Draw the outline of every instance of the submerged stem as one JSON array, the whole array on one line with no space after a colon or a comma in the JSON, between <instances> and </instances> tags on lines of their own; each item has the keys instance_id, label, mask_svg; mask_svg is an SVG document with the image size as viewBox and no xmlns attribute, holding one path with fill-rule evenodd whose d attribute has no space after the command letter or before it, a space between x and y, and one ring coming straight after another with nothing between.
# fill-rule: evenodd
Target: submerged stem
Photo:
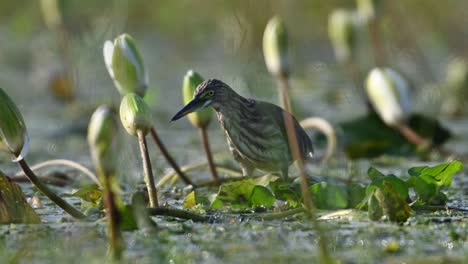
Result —
<instances>
[{"instance_id":1,"label":"submerged stem","mask_svg":"<svg viewBox=\"0 0 468 264\"><path fill-rule=\"evenodd\" d=\"M173 168L179 176L184 182L186 184L195 186L193 182L181 171L179 166L168 152L165 146L160 139L153 126L150 131L150 134L153 140L167 161Z\"/></svg>"},{"instance_id":2,"label":"submerged stem","mask_svg":"<svg viewBox=\"0 0 468 264\"><path fill-rule=\"evenodd\" d=\"M159 207L155 208L148 208L150 216L151 215L155 215L170 216L179 218L184 219L192 220L196 222L204 222L208 221L208 217L198 214L194 213L184 210L172 208L164 207Z\"/></svg>"},{"instance_id":3,"label":"submerged stem","mask_svg":"<svg viewBox=\"0 0 468 264\"><path fill-rule=\"evenodd\" d=\"M71 205L63 199L57 195L44 184L38 178L30 168L24 159L17 162L31 182L36 187L51 200L65 211L75 218L83 219L87 217L77 209Z\"/></svg>"},{"instance_id":4,"label":"submerged stem","mask_svg":"<svg viewBox=\"0 0 468 264\"><path fill-rule=\"evenodd\" d=\"M213 179L216 183L218 185L220 184L220 180L216 171L216 169L213 160L212 154L211 152L207 134L206 127L200 127L199 130L202 143L207 157L208 165L209 169Z\"/></svg>"},{"instance_id":5,"label":"submerged stem","mask_svg":"<svg viewBox=\"0 0 468 264\"><path fill-rule=\"evenodd\" d=\"M153 176L151 163L148 152L146 139L144 134L140 129L137 133L138 139L141 155L143 166L144 174L144 178L148 191L149 197L150 207L158 207L157 190L154 183L154 178Z\"/></svg>"},{"instance_id":6,"label":"submerged stem","mask_svg":"<svg viewBox=\"0 0 468 264\"><path fill-rule=\"evenodd\" d=\"M100 186L101 186L101 184L96 175L87 168L80 164L76 162L70 160L62 159L56 159L52 160L48 160L43 162L41 162L30 167L31 170L34 171L47 167L54 166L65 166L70 167L77 170L81 172L87 176L93 181ZM24 171L20 171L15 174L16 177L20 176L25 175Z\"/></svg>"}]
</instances>

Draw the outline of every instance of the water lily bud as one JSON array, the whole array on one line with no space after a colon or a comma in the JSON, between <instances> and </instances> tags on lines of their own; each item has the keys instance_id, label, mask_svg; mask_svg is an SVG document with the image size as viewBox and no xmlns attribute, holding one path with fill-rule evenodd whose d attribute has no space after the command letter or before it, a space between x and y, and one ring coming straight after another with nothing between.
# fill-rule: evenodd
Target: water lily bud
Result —
<instances>
[{"instance_id":1,"label":"water lily bud","mask_svg":"<svg viewBox=\"0 0 468 264\"><path fill-rule=\"evenodd\" d=\"M353 55L356 44L357 26L355 13L354 12L342 9L336 9L330 14L328 24L328 33L334 48L335 54L338 60L342 62L350 59Z\"/></svg>"},{"instance_id":2,"label":"water lily bud","mask_svg":"<svg viewBox=\"0 0 468 264\"><path fill-rule=\"evenodd\" d=\"M452 86L454 86L458 88L462 88L463 87L468 88L468 66L465 60L461 59L462 58L458 58L454 60L453 60L448 64L447 69L447 83Z\"/></svg>"},{"instance_id":3,"label":"water lily bud","mask_svg":"<svg viewBox=\"0 0 468 264\"><path fill-rule=\"evenodd\" d=\"M132 37L127 34L122 34L115 39L113 43L110 41L106 41L103 48L104 60L108 71L116 87L121 94L121 95L125 95L129 93L135 93L143 97L144 97L149 82L148 75L143 64L143 60Z\"/></svg>"},{"instance_id":4,"label":"water lily bud","mask_svg":"<svg viewBox=\"0 0 468 264\"><path fill-rule=\"evenodd\" d=\"M55 29L59 27L62 23L62 14L61 16L62 1L58 0L40 0L41 10L46 24L49 29Z\"/></svg>"},{"instance_id":5,"label":"water lily bud","mask_svg":"<svg viewBox=\"0 0 468 264\"><path fill-rule=\"evenodd\" d=\"M183 94L184 104L188 104L193 98L193 96L198 85L204 81L203 77L199 74L190 69L185 76L183 82ZM190 122L195 126L201 128L208 126L211 121L213 115L213 111L209 108L207 108L192 113L188 115Z\"/></svg>"},{"instance_id":6,"label":"water lily bud","mask_svg":"<svg viewBox=\"0 0 468 264\"><path fill-rule=\"evenodd\" d=\"M389 68L374 68L369 74L366 81L366 91L370 101L377 113L386 124L390 126L397 126L403 122L404 122L411 109L411 104L409 83L399 74L395 71Z\"/></svg>"},{"instance_id":7,"label":"water lily bud","mask_svg":"<svg viewBox=\"0 0 468 264\"><path fill-rule=\"evenodd\" d=\"M382 12L383 0L357 0L357 7L361 16L365 21L369 21L377 18L380 14Z\"/></svg>"},{"instance_id":8,"label":"water lily bud","mask_svg":"<svg viewBox=\"0 0 468 264\"><path fill-rule=\"evenodd\" d=\"M152 116L151 111L149 107L144 101L141 97L133 93L129 93L123 97L120 106L120 118L123 125L127 132L132 135L137 135L137 131L142 131L145 136L152 127Z\"/></svg>"},{"instance_id":9,"label":"water lily bud","mask_svg":"<svg viewBox=\"0 0 468 264\"><path fill-rule=\"evenodd\" d=\"M118 139L118 125L115 111L107 106L99 106L91 117L88 128L88 142L94 164L98 170L107 175L111 175L115 172L117 156L116 158Z\"/></svg>"},{"instance_id":10,"label":"water lily bud","mask_svg":"<svg viewBox=\"0 0 468 264\"><path fill-rule=\"evenodd\" d=\"M0 88L0 152L3 152L12 157L12 161L17 162L23 159L29 150L29 139L26 127L22 115L10 97Z\"/></svg>"},{"instance_id":11,"label":"water lily bud","mask_svg":"<svg viewBox=\"0 0 468 264\"><path fill-rule=\"evenodd\" d=\"M265 62L270 73L274 75L282 76L287 76L289 72L288 53L288 37L286 28L282 20L278 17L273 17L268 23L265 30L263 37L263 50L264 54Z\"/></svg>"}]
</instances>

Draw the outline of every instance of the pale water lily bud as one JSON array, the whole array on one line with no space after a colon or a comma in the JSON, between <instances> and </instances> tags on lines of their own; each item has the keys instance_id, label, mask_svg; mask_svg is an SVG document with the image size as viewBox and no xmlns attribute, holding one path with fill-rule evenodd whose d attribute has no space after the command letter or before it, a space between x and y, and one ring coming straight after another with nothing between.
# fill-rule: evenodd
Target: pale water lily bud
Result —
<instances>
[{"instance_id":1,"label":"pale water lily bud","mask_svg":"<svg viewBox=\"0 0 468 264\"><path fill-rule=\"evenodd\" d=\"M397 126L403 122L404 122L411 109L410 88L409 83L399 74L395 71L389 68L374 68L369 74L366 81L366 91L370 101L377 113L386 124L390 126Z\"/></svg>"},{"instance_id":2,"label":"pale water lily bud","mask_svg":"<svg viewBox=\"0 0 468 264\"><path fill-rule=\"evenodd\" d=\"M264 54L265 62L270 73L274 75L281 76L287 76L289 72L288 51L288 36L286 28L282 20L278 17L273 17L268 23L265 30L263 37L263 50Z\"/></svg>"},{"instance_id":3,"label":"pale water lily bud","mask_svg":"<svg viewBox=\"0 0 468 264\"><path fill-rule=\"evenodd\" d=\"M107 175L111 175L115 172L117 156L116 158L118 142L118 124L116 112L108 106L99 106L91 117L88 128L88 142L92 158L95 165L98 170Z\"/></svg>"},{"instance_id":4,"label":"pale water lily bud","mask_svg":"<svg viewBox=\"0 0 468 264\"><path fill-rule=\"evenodd\" d=\"M135 93L143 97L144 97L149 82L147 73L144 66L143 60L132 37L127 34L122 34L115 39L114 42L109 41L105 41L103 51L105 64L110 75L113 80L116 87L121 94L121 95L125 95L129 93Z\"/></svg>"},{"instance_id":5,"label":"pale water lily bud","mask_svg":"<svg viewBox=\"0 0 468 264\"><path fill-rule=\"evenodd\" d=\"M355 12L343 9L336 9L330 14L328 24L328 31L330 39L334 48L335 54L338 60L342 62L350 60L353 55L356 46L357 30L357 22Z\"/></svg>"},{"instance_id":6,"label":"pale water lily bud","mask_svg":"<svg viewBox=\"0 0 468 264\"><path fill-rule=\"evenodd\" d=\"M357 7L359 12L361 16L365 21L369 21L377 18L381 13L382 12L383 0L357 0Z\"/></svg>"},{"instance_id":7,"label":"pale water lily bud","mask_svg":"<svg viewBox=\"0 0 468 264\"><path fill-rule=\"evenodd\" d=\"M132 135L137 135L137 131L142 131L145 136L152 127L152 116L151 111L149 107L139 95L132 93L123 96L120 106L120 118L123 125L127 132Z\"/></svg>"},{"instance_id":8,"label":"pale water lily bud","mask_svg":"<svg viewBox=\"0 0 468 264\"><path fill-rule=\"evenodd\" d=\"M26 127L22 115L10 97L0 87L0 152L6 153L7 155L11 156L13 162L17 162L23 159L29 150L29 139Z\"/></svg>"},{"instance_id":9,"label":"pale water lily bud","mask_svg":"<svg viewBox=\"0 0 468 264\"><path fill-rule=\"evenodd\" d=\"M193 98L193 96L198 85L204 81L203 77L199 74L190 69L185 76L183 82L183 94L184 104L188 104ZM206 108L201 110L188 114L188 117L191 123L195 126L201 128L208 126L212 119L213 114L213 110L210 108Z\"/></svg>"}]
</instances>

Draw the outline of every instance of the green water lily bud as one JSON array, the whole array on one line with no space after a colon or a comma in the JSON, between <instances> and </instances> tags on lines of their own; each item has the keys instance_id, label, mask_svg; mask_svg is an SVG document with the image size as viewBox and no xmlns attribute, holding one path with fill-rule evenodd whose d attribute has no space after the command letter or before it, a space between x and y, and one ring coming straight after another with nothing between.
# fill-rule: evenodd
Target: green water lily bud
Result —
<instances>
[{"instance_id":1,"label":"green water lily bud","mask_svg":"<svg viewBox=\"0 0 468 264\"><path fill-rule=\"evenodd\" d=\"M115 172L117 156L116 158L118 142L118 125L116 113L113 109L107 106L99 106L91 117L88 128L88 137L87 137L90 150L93 161L98 171L107 175L111 175Z\"/></svg>"},{"instance_id":2,"label":"green water lily bud","mask_svg":"<svg viewBox=\"0 0 468 264\"><path fill-rule=\"evenodd\" d=\"M359 12L361 16L364 20L369 21L377 18L382 12L383 0L357 0L357 7Z\"/></svg>"},{"instance_id":3,"label":"green water lily bud","mask_svg":"<svg viewBox=\"0 0 468 264\"><path fill-rule=\"evenodd\" d=\"M152 127L152 116L151 111L149 107L139 95L133 93L129 93L123 97L120 106L120 118L123 125L127 132L132 135L137 135L137 131L142 131L145 136Z\"/></svg>"},{"instance_id":4,"label":"green water lily bud","mask_svg":"<svg viewBox=\"0 0 468 264\"><path fill-rule=\"evenodd\" d=\"M288 36L286 28L282 20L278 17L273 17L268 23L265 30L263 37L263 49L266 66L271 74L280 76L281 75L287 76L289 72L288 51Z\"/></svg>"},{"instance_id":5,"label":"green water lily bud","mask_svg":"<svg viewBox=\"0 0 468 264\"><path fill-rule=\"evenodd\" d=\"M62 23L62 19L61 8L63 8L62 4L63 4L61 0L41 0L40 3L42 13L46 24L49 29L57 29Z\"/></svg>"},{"instance_id":6,"label":"green water lily bud","mask_svg":"<svg viewBox=\"0 0 468 264\"><path fill-rule=\"evenodd\" d=\"M0 152L5 153L11 157L13 162L17 162L23 159L29 150L29 139L25 123L19 110L9 96L0 87Z\"/></svg>"},{"instance_id":7,"label":"green water lily bud","mask_svg":"<svg viewBox=\"0 0 468 264\"><path fill-rule=\"evenodd\" d=\"M466 61L460 58L458 58L453 60L448 64L447 69L447 83L452 86L468 88L468 66Z\"/></svg>"},{"instance_id":8,"label":"green water lily bud","mask_svg":"<svg viewBox=\"0 0 468 264\"><path fill-rule=\"evenodd\" d=\"M144 66L142 58L136 46L135 42L131 36L127 34L122 34L115 39L114 42L106 41L103 48L104 60L109 74L114 81L114 83L121 95L125 95L129 93L135 93L143 97L144 97L149 82L147 73Z\"/></svg>"},{"instance_id":9,"label":"green water lily bud","mask_svg":"<svg viewBox=\"0 0 468 264\"><path fill-rule=\"evenodd\" d=\"M354 51L356 47L357 29L357 25L356 16L354 12L343 9L336 9L330 14L328 24L328 30L329 36L333 46L337 59L342 62L345 61L350 60L353 55Z\"/></svg>"},{"instance_id":10,"label":"green water lily bud","mask_svg":"<svg viewBox=\"0 0 468 264\"><path fill-rule=\"evenodd\" d=\"M366 81L365 86L368 97L370 101L377 113L386 124L390 126L397 126L405 121L411 109L410 87L408 82L397 72L389 68L374 68L369 74Z\"/></svg>"},{"instance_id":11,"label":"green water lily bud","mask_svg":"<svg viewBox=\"0 0 468 264\"><path fill-rule=\"evenodd\" d=\"M186 74L183 81L183 94L184 104L188 104L193 98L193 96L198 85L204 81L203 77L199 74L190 69ZM213 110L210 108L206 108L189 114L188 113L188 117L191 123L196 127L202 128L208 126L212 119L213 115Z\"/></svg>"}]
</instances>

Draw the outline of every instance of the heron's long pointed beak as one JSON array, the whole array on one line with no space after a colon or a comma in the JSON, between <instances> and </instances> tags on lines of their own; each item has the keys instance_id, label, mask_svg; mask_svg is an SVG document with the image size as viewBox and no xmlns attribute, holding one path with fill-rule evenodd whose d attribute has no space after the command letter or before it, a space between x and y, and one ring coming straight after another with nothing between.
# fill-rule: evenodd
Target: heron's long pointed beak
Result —
<instances>
[{"instance_id":1,"label":"heron's long pointed beak","mask_svg":"<svg viewBox=\"0 0 468 264\"><path fill-rule=\"evenodd\" d=\"M195 98L191 101L178 112L171 120L171 121L175 121L187 115L200 109L208 106L209 105L208 102L210 101L200 100L199 98Z\"/></svg>"}]
</instances>

